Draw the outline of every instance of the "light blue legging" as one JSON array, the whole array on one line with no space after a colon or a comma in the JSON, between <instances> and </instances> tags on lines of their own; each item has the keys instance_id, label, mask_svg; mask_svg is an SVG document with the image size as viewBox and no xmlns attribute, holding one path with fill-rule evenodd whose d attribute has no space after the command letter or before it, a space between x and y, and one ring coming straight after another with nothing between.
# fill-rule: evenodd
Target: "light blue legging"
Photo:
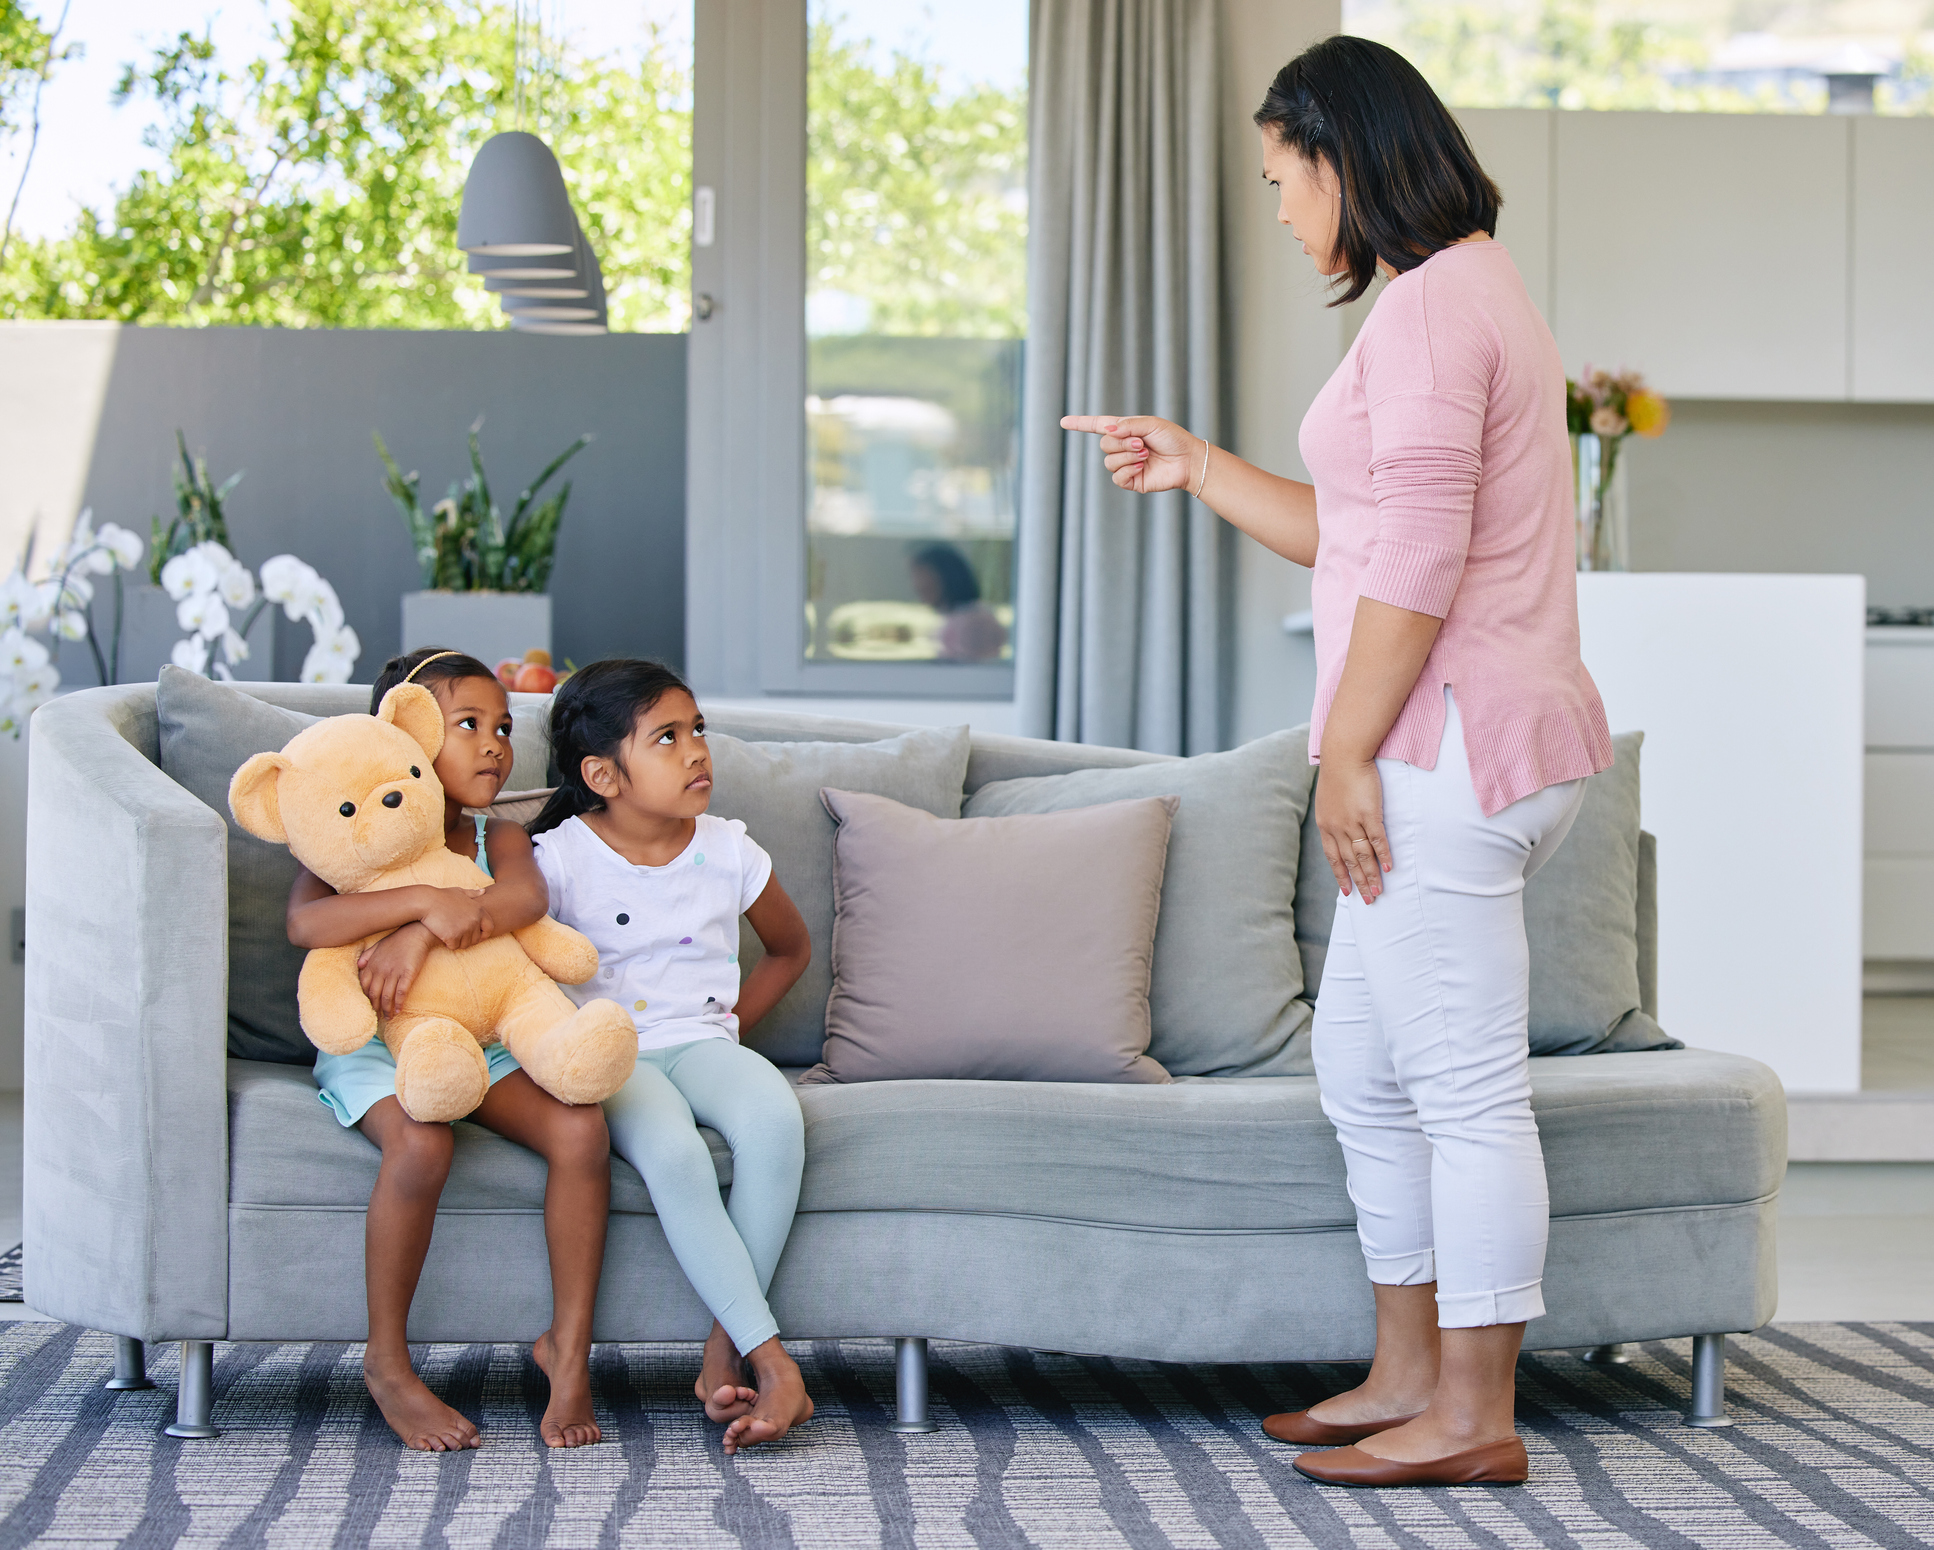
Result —
<instances>
[{"instance_id":1,"label":"light blue legging","mask_svg":"<svg viewBox=\"0 0 1934 1550\"><path fill-rule=\"evenodd\" d=\"M799 1104L786 1078L763 1057L728 1038L710 1038L641 1053L631 1079L604 1105L613 1149L643 1175L666 1238L688 1280L743 1356L780 1333L765 1297L788 1236L798 1201L804 1158L803 1121ZM703 1123L722 1134L734 1157L729 1207L722 1203L714 1161L697 1127Z\"/></svg>"}]
</instances>

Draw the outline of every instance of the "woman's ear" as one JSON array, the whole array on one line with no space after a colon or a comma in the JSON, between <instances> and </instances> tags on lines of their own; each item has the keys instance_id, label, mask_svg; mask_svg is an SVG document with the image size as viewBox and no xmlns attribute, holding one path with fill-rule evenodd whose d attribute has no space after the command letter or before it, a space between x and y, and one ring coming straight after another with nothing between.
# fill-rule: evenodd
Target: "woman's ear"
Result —
<instances>
[{"instance_id":1,"label":"woman's ear","mask_svg":"<svg viewBox=\"0 0 1934 1550\"><path fill-rule=\"evenodd\" d=\"M292 764L282 753L263 752L253 756L240 767L230 783L229 804L236 821L249 833L270 843L287 844L287 834L279 813L278 785L280 774Z\"/></svg>"},{"instance_id":2,"label":"woman's ear","mask_svg":"<svg viewBox=\"0 0 1934 1550\"><path fill-rule=\"evenodd\" d=\"M601 798L609 799L618 792L618 782L609 761L597 756L587 756L581 761L580 772L586 785Z\"/></svg>"},{"instance_id":3,"label":"woman's ear","mask_svg":"<svg viewBox=\"0 0 1934 1550\"><path fill-rule=\"evenodd\" d=\"M426 757L433 761L441 749L444 739L444 720L441 708L431 691L419 684L402 683L387 692L377 712L377 719L393 724L413 738L423 749Z\"/></svg>"}]
</instances>

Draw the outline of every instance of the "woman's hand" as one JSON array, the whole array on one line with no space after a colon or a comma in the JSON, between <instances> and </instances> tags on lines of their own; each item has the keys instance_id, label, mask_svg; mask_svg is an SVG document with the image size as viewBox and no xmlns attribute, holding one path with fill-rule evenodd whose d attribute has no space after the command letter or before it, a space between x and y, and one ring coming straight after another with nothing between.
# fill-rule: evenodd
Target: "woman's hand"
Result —
<instances>
[{"instance_id":1,"label":"woman's hand","mask_svg":"<svg viewBox=\"0 0 1934 1550\"><path fill-rule=\"evenodd\" d=\"M1382 893L1381 876L1392 868L1392 859L1382 820L1381 781L1374 761L1348 761L1325 757L1319 765L1314 814L1327 858L1344 896L1350 893L1353 881L1364 903L1372 903Z\"/></svg>"},{"instance_id":2,"label":"woman's hand","mask_svg":"<svg viewBox=\"0 0 1934 1550\"><path fill-rule=\"evenodd\" d=\"M365 994L381 1018L392 1018L400 1013L411 986L438 940L428 927L419 922L404 926L362 952L358 960L359 981Z\"/></svg>"},{"instance_id":3,"label":"woman's hand","mask_svg":"<svg viewBox=\"0 0 1934 1550\"><path fill-rule=\"evenodd\" d=\"M1172 422L1151 416L1070 416L1061 418L1062 429L1100 435L1105 464L1117 486L1140 493L1196 488L1208 451L1208 443Z\"/></svg>"},{"instance_id":4,"label":"woman's hand","mask_svg":"<svg viewBox=\"0 0 1934 1550\"><path fill-rule=\"evenodd\" d=\"M433 890L435 897L419 917L420 921L435 937L452 950L461 950L484 940L495 932L492 917L481 902L486 889L437 888Z\"/></svg>"}]
</instances>

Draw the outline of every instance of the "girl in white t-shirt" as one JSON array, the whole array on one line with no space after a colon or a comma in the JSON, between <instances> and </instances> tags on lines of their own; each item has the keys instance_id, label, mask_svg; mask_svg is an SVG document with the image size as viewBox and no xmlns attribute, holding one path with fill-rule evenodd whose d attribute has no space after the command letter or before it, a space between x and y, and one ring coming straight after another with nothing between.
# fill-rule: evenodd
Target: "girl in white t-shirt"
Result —
<instances>
[{"instance_id":1,"label":"girl in white t-shirt","mask_svg":"<svg viewBox=\"0 0 1934 1550\"><path fill-rule=\"evenodd\" d=\"M553 916L591 938L601 965L591 982L565 990L575 999L608 998L631 1010L639 1035L638 1066L624 1088L604 1105L613 1148L642 1174L668 1242L690 1282L715 1317L695 1390L710 1418L726 1423L724 1451L779 1438L813 1413L799 1370L785 1350L765 1297L796 1211L804 1157L803 1118L789 1082L768 1060L739 1043L739 1032L769 1011L802 975L812 952L807 927L743 823L710 816L711 772L703 721L692 695L673 672L655 663L614 658L580 669L556 691L549 726L561 784L531 829ZM718 1130L734 1154L730 1202L722 1206L714 1162L697 1126ZM740 984L739 915L748 917L766 953Z\"/></svg>"}]
</instances>

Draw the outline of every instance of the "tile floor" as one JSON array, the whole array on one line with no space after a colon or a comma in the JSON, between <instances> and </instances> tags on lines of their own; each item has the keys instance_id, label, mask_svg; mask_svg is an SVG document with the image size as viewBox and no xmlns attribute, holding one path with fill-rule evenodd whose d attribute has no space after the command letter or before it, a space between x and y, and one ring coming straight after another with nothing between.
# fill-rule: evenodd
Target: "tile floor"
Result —
<instances>
[{"instance_id":1,"label":"tile floor","mask_svg":"<svg viewBox=\"0 0 1934 1550\"><path fill-rule=\"evenodd\" d=\"M1792 1164L1782 1193L1779 1234L1780 1322L1895 1320L1934 1320L1934 1164ZM1868 1087L1934 1090L1934 997L1870 997L1866 1004L1864 1060ZM0 1092L0 1247L20 1241L21 1094Z\"/></svg>"}]
</instances>

